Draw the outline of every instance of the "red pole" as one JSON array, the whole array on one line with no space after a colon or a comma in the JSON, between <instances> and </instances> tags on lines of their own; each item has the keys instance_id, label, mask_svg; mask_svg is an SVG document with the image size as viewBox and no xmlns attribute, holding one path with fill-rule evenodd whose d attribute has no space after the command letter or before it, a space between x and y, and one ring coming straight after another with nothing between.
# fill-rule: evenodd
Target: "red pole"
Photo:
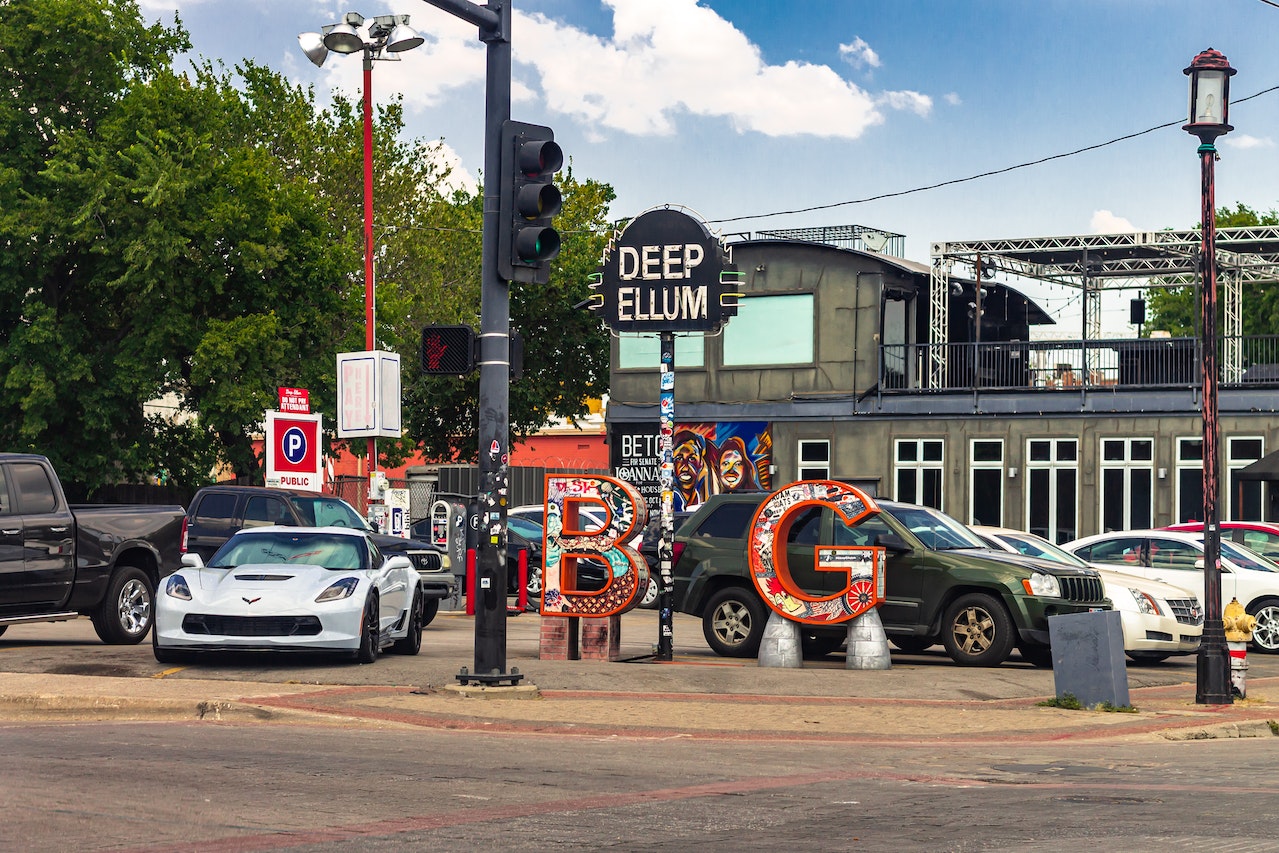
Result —
<instances>
[{"instance_id":1,"label":"red pole","mask_svg":"<svg viewBox=\"0 0 1279 853\"><path fill-rule=\"evenodd\" d=\"M364 263L366 351L375 350L375 323L373 213L373 157L372 50L366 46L364 50L363 79L363 132L364 200L363 227L364 231ZM370 475L377 470L376 439L370 435L367 445Z\"/></svg>"},{"instance_id":2,"label":"red pole","mask_svg":"<svg viewBox=\"0 0 1279 853\"><path fill-rule=\"evenodd\" d=\"M476 611L475 601L476 597L476 592L475 588L476 580L476 549L468 549L466 553L466 614L469 616L474 616Z\"/></svg>"},{"instance_id":3,"label":"red pole","mask_svg":"<svg viewBox=\"0 0 1279 853\"><path fill-rule=\"evenodd\" d=\"M521 549L518 553L518 570L519 588L517 594L517 604L519 612L526 612L528 601L528 553L527 549Z\"/></svg>"}]
</instances>

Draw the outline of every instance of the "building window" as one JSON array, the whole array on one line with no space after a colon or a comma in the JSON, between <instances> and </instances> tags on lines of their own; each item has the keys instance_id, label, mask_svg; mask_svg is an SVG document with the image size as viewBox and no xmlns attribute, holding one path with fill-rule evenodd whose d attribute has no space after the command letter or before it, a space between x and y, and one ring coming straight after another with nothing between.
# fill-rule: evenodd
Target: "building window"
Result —
<instances>
[{"instance_id":1,"label":"building window","mask_svg":"<svg viewBox=\"0 0 1279 853\"><path fill-rule=\"evenodd\" d=\"M1153 524L1153 440L1149 438L1103 438L1101 442L1101 461L1100 528L1103 532L1151 528Z\"/></svg>"},{"instance_id":2,"label":"building window","mask_svg":"<svg viewBox=\"0 0 1279 853\"><path fill-rule=\"evenodd\" d=\"M1028 442L1027 457L1027 496L1026 515L1029 531L1059 544L1078 538L1077 510L1078 498L1078 442L1074 439L1033 439Z\"/></svg>"},{"instance_id":3,"label":"building window","mask_svg":"<svg viewBox=\"0 0 1279 853\"><path fill-rule=\"evenodd\" d=\"M652 334L620 333L618 337L618 369L643 369L658 370L661 364L660 357L660 337ZM676 335L674 355L676 375L683 368L700 368L704 366L704 336L700 334Z\"/></svg>"},{"instance_id":4,"label":"building window","mask_svg":"<svg viewBox=\"0 0 1279 853\"><path fill-rule=\"evenodd\" d=\"M1183 437L1176 440L1176 513L1174 519L1177 523L1195 521L1202 522L1204 513L1203 472L1203 438L1189 438Z\"/></svg>"},{"instance_id":5,"label":"building window","mask_svg":"<svg viewBox=\"0 0 1279 853\"><path fill-rule=\"evenodd\" d=\"M798 440L798 453L797 480L830 479L830 440Z\"/></svg>"},{"instance_id":6,"label":"building window","mask_svg":"<svg viewBox=\"0 0 1279 853\"><path fill-rule=\"evenodd\" d=\"M812 363L814 358L814 298L812 294L789 294L743 298L739 300L737 314L723 329L723 363L725 367L744 366L770 366Z\"/></svg>"},{"instance_id":7,"label":"building window","mask_svg":"<svg viewBox=\"0 0 1279 853\"><path fill-rule=\"evenodd\" d=\"M1241 437L1227 439L1227 496L1219 496L1219 512L1221 519L1263 521L1263 482L1237 479L1236 475L1238 470L1262 458L1264 454L1264 440L1259 437Z\"/></svg>"},{"instance_id":8,"label":"building window","mask_svg":"<svg viewBox=\"0 0 1279 853\"><path fill-rule=\"evenodd\" d=\"M943 509L942 481L944 472L943 441L939 439L913 439L895 441L895 500Z\"/></svg>"},{"instance_id":9,"label":"building window","mask_svg":"<svg viewBox=\"0 0 1279 853\"><path fill-rule=\"evenodd\" d=\"M1003 494L1004 486L1003 441L999 439L975 439L970 442L970 467L969 524L1003 527Z\"/></svg>"}]
</instances>

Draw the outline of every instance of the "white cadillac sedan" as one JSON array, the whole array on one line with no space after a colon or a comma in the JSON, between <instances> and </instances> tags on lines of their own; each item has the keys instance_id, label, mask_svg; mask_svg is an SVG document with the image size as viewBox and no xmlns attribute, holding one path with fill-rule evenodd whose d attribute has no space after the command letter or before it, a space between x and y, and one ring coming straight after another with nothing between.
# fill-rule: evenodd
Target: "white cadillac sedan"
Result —
<instances>
[{"instance_id":1,"label":"white cadillac sedan","mask_svg":"<svg viewBox=\"0 0 1279 853\"><path fill-rule=\"evenodd\" d=\"M419 575L405 555L384 556L366 531L334 527L312 528L270 526L244 529L234 534L205 564L197 554L184 554L181 569L166 578L155 605L154 656L161 663L177 662L188 651L296 651L349 653L361 663L372 663L383 649L416 656L421 646L423 603Z\"/></svg>"},{"instance_id":2,"label":"white cadillac sedan","mask_svg":"<svg viewBox=\"0 0 1279 853\"><path fill-rule=\"evenodd\" d=\"M1203 534L1165 530L1136 530L1098 534L1067 543L1061 546L1087 562L1111 564L1116 570L1170 583L1201 592L1205 590ZM1241 546L1223 539L1220 544L1220 594L1223 609L1235 597L1257 621L1252 640L1253 649L1267 653L1279 653L1279 565Z\"/></svg>"},{"instance_id":3,"label":"white cadillac sedan","mask_svg":"<svg viewBox=\"0 0 1279 853\"><path fill-rule=\"evenodd\" d=\"M1118 571L1112 566L1085 562L1075 555L1034 534L1001 528L977 526L972 529L993 547L1076 566L1088 566L1099 572L1107 596L1121 615L1125 654L1136 663L1158 663L1174 655L1192 654L1199 649L1203 626L1203 610L1196 594L1178 586Z\"/></svg>"}]
</instances>

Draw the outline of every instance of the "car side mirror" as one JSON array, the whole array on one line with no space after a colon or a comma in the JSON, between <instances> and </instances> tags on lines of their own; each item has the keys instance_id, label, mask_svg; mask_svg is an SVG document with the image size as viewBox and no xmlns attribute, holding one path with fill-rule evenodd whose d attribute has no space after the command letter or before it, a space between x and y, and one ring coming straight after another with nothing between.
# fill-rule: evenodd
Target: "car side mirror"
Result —
<instances>
[{"instance_id":1,"label":"car side mirror","mask_svg":"<svg viewBox=\"0 0 1279 853\"><path fill-rule=\"evenodd\" d=\"M893 553L905 553L913 550L900 536L890 533L881 533L876 537L875 544L880 546Z\"/></svg>"},{"instance_id":2,"label":"car side mirror","mask_svg":"<svg viewBox=\"0 0 1279 853\"><path fill-rule=\"evenodd\" d=\"M387 558L383 567L387 570L404 569L412 569L413 565L409 558L404 555L398 554Z\"/></svg>"},{"instance_id":3,"label":"car side mirror","mask_svg":"<svg viewBox=\"0 0 1279 853\"><path fill-rule=\"evenodd\" d=\"M205 567L201 556L197 553L191 552L181 554L181 566L188 568L193 568L197 569Z\"/></svg>"}]
</instances>

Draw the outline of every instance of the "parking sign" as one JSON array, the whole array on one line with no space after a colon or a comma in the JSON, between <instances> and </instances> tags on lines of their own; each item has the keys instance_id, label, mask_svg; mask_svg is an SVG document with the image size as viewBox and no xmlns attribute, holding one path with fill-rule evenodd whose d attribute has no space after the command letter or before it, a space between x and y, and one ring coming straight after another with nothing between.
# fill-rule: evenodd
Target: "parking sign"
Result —
<instances>
[{"instance_id":1,"label":"parking sign","mask_svg":"<svg viewBox=\"0 0 1279 853\"><path fill-rule=\"evenodd\" d=\"M317 492L322 490L322 415L283 414L275 411L266 411L266 486L293 488Z\"/></svg>"}]
</instances>

